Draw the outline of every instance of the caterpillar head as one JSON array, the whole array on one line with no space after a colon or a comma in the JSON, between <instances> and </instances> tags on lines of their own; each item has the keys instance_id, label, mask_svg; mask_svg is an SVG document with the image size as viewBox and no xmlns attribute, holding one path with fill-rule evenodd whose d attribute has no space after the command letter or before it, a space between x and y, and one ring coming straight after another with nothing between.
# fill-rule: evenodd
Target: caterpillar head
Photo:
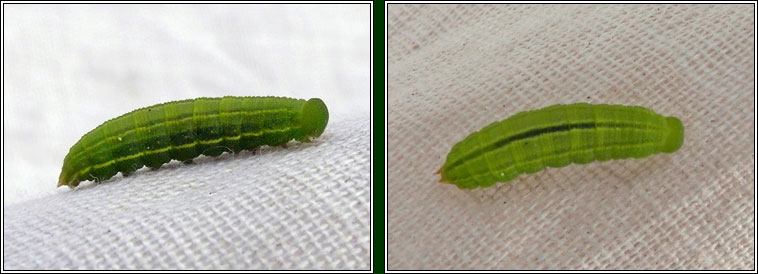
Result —
<instances>
[{"instance_id":1,"label":"caterpillar head","mask_svg":"<svg viewBox=\"0 0 758 274\"><path fill-rule=\"evenodd\" d=\"M301 112L299 121L302 129L305 134L305 138L321 136L328 122L328 111L326 106L323 101L317 98L312 98L305 103Z\"/></svg>"},{"instance_id":2,"label":"caterpillar head","mask_svg":"<svg viewBox=\"0 0 758 274\"><path fill-rule=\"evenodd\" d=\"M684 137L684 130L682 122L678 119L674 117L666 117L667 129L667 134L663 148L663 152L667 153L671 153L676 151L682 146Z\"/></svg>"}]
</instances>

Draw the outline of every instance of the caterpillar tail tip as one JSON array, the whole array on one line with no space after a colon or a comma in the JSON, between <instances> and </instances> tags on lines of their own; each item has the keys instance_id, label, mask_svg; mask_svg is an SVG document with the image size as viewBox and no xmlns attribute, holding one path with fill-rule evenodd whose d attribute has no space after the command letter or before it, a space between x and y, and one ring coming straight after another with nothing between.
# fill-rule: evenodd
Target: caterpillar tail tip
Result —
<instances>
[{"instance_id":1,"label":"caterpillar tail tip","mask_svg":"<svg viewBox=\"0 0 758 274\"><path fill-rule=\"evenodd\" d=\"M74 188L79 183L75 184L71 183L66 183L66 181L62 179L58 181L58 183L56 188L60 188L62 186L66 186L70 188Z\"/></svg>"},{"instance_id":2,"label":"caterpillar tail tip","mask_svg":"<svg viewBox=\"0 0 758 274\"><path fill-rule=\"evenodd\" d=\"M439 181L439 183L449 184L451 182L447 180L447 179L442 176L439 177L441 177ZM441 168L433 174L436 174L434 175L441 174L441 172L442 168Z\"/></svg>"}]
</instances>

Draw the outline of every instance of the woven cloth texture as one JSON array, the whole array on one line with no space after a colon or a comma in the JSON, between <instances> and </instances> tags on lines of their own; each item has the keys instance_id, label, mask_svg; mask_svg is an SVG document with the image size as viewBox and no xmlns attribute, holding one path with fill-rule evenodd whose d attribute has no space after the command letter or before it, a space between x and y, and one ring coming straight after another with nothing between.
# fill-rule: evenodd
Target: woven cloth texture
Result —
<instances>
[{"instance_id":1,"label":"woven cloth texture","mask_svg":"<svg viewBox=\"0 0 758 274\"><path fill-rule=\"evenodd\" d=\"M256 153L245 152L235 155L225 154L219 157L201 157L189 166L174 161L157 171L141 170L124 179L121 175L103 184L86 184L74 190L57 195L12 205L4 209L4 269L365 269L370 268L370 142L369 118L367 114L331 122L323 135L309 143L291 143L289 148L264 147Z\"/></svg>"},{"instance_id":2,"label":"woven cloth texture","mask_svg":"<svg viewBox=\"0 0 758 274\"><path fill-rule=\"evenodd\" d=\"M407 5L393 4L388 6L388 126L387 245L388 269L755 269L754 206L755 179L754 152L754 5ZM645 106L662 115L680 117L685 127L685 143L677 153L544 170L490 188L464 191L452 185L439 184L436 173L453 145L474 131L519 112L553 105L580 102Z\"/></svg>"}]
</instances>

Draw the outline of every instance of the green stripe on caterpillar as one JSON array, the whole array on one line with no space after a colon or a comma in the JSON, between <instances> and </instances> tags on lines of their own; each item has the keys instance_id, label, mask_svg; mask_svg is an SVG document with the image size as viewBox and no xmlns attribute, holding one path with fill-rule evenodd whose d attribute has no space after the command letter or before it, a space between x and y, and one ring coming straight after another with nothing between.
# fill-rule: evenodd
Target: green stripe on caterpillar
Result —
<instances>
[{"instance_id":1,"label":"green stripe on caterpillar","mask_svg":"<svg viewBox=\"0 0 758 274\"><path fill-rule=\"evenodd\" d=\"M169 102L135 110L105 122L83 136L69 151L65 157L58 184L76 188L84 180L105 181L120 172L125 176L144 166L155 169L172 160L188 162L200 155L217 156L226 151L237 153L242 150L253 150L263 145L276 146L283 145L292 140L307 142L323 133L328 121L328 109L321 99L315 98L308 100L277 97L237 97L227 96L220 98L200 98Z\"/></svg>"},{"instance_id":2,"label":"green stripe on caterpillar","mask_svg":"<svg viewBox=\"0 0 758 274\"><path fill-rule=\"evenodd\" d=\"M563 167L571 163L584 164L596 161L605 161L613 159L642 158L661 152L670 153L677 151L683 145L684 129L681 121L674 117L664 117L642 107L614 105L594 105L580 103L568 105L556 105L537 110L518 113L502 121L495 122L472 134L453 146L440 170L441 182L454 184L463 189L492 186L497 182L506 182L514 179L520 175L534 173L548 167Z\"/></svg>"}]
</instances>

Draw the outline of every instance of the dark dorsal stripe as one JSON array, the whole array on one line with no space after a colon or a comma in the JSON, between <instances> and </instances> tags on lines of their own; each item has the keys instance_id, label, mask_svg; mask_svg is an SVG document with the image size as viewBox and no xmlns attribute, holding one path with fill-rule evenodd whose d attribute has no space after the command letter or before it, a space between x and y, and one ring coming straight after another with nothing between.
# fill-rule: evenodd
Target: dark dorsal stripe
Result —
<instances>
[{"instance_id":1,"label":"dark dorsal stripe","mask_svg":"<svg viewBox=\"0 0 758 274\"><path fill-rule=\"evenodd\" d=\"M514 142L526 139L537 137L541 135L568 131L572 129L584 129L607 128L625 128L648 129L645 124L617 123L575 123L573 124L566 124L533 129L502 139L490 145L483 147L472 152L452 163L448 168L450 170L470 160L482 155L486 152L495 150L506 146Z\"/></svg>"}]
</instances>

